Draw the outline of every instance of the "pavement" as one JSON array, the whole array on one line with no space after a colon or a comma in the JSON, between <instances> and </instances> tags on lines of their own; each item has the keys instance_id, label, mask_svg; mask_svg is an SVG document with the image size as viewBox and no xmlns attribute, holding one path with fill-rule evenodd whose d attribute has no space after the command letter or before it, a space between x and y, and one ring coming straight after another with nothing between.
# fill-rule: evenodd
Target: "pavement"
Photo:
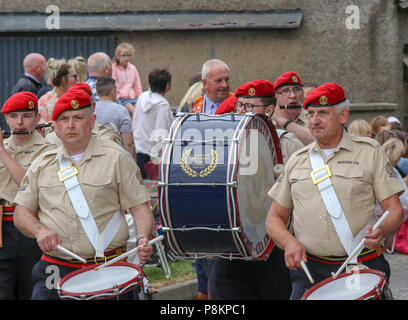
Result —
<instances>
[{"instance_id":1,"label":"pavement","mask_svg":"<svg viewBox=\"0 0 408 320\"><path fill-rule=\"evenodd\" d=\"M393 294L393 298L396 300L408 300L408 255L402 254L396 251L391 254L385 252L385 256L390 265L391 270L390 287ZM160 288L157 293L152 295L152 300L193 300L194 297L197 291L197 280L195 279L180 283Z\"/></svg>"}]
</instances>

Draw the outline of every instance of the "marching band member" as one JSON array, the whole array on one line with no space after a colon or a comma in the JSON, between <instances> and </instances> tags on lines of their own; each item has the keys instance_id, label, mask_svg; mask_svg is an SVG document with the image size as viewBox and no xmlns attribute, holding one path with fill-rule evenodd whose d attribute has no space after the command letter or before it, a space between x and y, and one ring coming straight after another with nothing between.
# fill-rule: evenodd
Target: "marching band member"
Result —
<instances>
[{"instance_id":1,"label":"marching band member","mask_svg":"<svg viewBox=\"0 0 408 320\"><path fill-rule=\"evenodd\" d=\"M326 83L312 91L305 100L304 107L308 113L308 125L316 141L293 154L286 164L283 172L268 194L274 199L267 218L267 230L269 235L285 252L285 262L290 271L293 289L290 299L299 299L311 285L304 271L300 269L303 260L315 281L319 282L330 277L332 272L336 272L365 236L365 248L350 263L362 263L370 268L379 270L385 273L388 280L390 275L390 267L382 254L384 238L399 228L403 218L402 208L398 197L404 189L399 182L384 152L375 140L368 138L351 136L343 128L349 117L349 102L342 87L334 83ZM376 200L380 203L383 211L389 210L390 214L379 228L372 233ZM292 214L294 235L287 230L287 223Z\"/></svg>"},{"instance_id":2,"label":"marching band member","mask_svg":"<svg viewBox=\"0 0 408 320\"><path fill-rule=\"evenodd\" d=\"M98 139L90 133L96 120L92 110L90 95L83 90L70 88L57 102L53 111L54 130L62 142L62 146L41 155L30 165L14 200L16 204L15 226L28 237L35 238L43 254L40 261L33 268L33 292L32 299L58 299L57 289L47 285L47 266L58 265L60 278L83 266L81 262L71 259L68 255L57 250L57 244L87 260L89 264L100 262L111 259L123 253L129 235L126 220L122 212L128 208L135 221L137 244L142 246L138 248L139 263L144 264L152 253L153 247L147 243L152 233L153 216L148 204L149 196L141 181L139 169L129 153L117 144L107 139ZM119 298L138 299L137 295L133 291L126 295Z\"/></svg>"},{"instance_id":3,"label":"marching band member","mask_svg":"<svg viewBox=\"0 0 408 320\"><path fill-rule=\"evenodd\" d=\"M0 263L0 300L7 299L30 299L32 290L31 270L42 254L35 240L25 237L14 225L14 209L13 200L25 173L32 161L41 154L55 147L48 144L45 139L34 129L40 118L38 111L38 101L37 96L30 92L19 92L10 97L3 106L2 111L13 134L3 141L3 136L0 131L0 209L2 206L2 219L0 227ZM28 130L30 134L17 134Z\"/></svg>"},{"instance_id":4,"label":"marching band member","mask_svg":"<svg viewBox=\"0 0 408 320\"><path fill-rule=\"evenodd\" d=\"M207 259L208 275L209 280L210 298L215 300L234 299L238 300L261 299L284 300L289 298L291 290L291 284L289 276L289 271L286 267L284 262L283 251L279 248L275 246L268 258L264 261L252 261L217 259ZM238 113L244 113L248 112L259 113L272 114L275 108L276 101L275 96L275 89L273 83L267 80L259 79L244 84L238 87L235 93L235 97L237 98L236 109ZM281 148L284 161L294 152L304 146L293 134L281 132ZM225 109L230 111L232 101L226 101L227 105Z\"/></svg>"}]
</instances>

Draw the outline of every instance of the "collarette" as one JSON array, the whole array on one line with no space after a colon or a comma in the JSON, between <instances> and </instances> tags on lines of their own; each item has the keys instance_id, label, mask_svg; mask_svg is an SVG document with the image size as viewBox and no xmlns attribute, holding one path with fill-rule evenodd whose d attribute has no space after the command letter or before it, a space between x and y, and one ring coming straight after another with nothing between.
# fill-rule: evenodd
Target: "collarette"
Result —
<instances>
[{"instance_id":1,"label":"collarette","mask_svg":"<svg viewBox=\"0 0 408 320\"><path fill-rule=\"evenodd\" d=\"M81 159L77 164L82 163L87 160L92 158L94 156L104 155L105 154L102 150L102 146L100 142L97 137L91 135L91 137ZM63 145L58 148L56 155L57 159L62 156L66 158L72 159L71 154L70 156L66 149Z\"/></svg>"},{"instance_id":2,"label":"collarette","mask_svg":"<svg viewBox=\"0 0 408 320\"><path fill-rule=\"evenodd\" d=\"M33 80L39 84L40 84L40 82L37 78L32 75L28 73L24 73L24 77L25 76L32 79Z\"/></svg>"},{"instance_id":3,"label":"collarette","mask_svg":"<svg viewBox=\"0 0 408 320\"><path fill-rule=\"evenodd\" d=\"M352 139L350 135L343 128L343 134L341 139L337 146L334 149L334 153L339 150L341 149L345 149L349 151L352 151ZM322 150L320 146L318 145L317 141L313 141L311 149L315 151L319 151L320 152Z\"/></svg>"},{"instance_id":4,"label":"collarette","mask_svg":"<svg viewBox=\"0 0 408 320\"><path fill-rule=\"evenodd\" d=\"M8 139L8 146L9 148L17 153L19 152L23 152L25 150L29 147L33 145L40 145L45 143L44 138L35 130L31 138L19 149L15 143L15 142L12 136Z\"/></svg>"}]
</instances>

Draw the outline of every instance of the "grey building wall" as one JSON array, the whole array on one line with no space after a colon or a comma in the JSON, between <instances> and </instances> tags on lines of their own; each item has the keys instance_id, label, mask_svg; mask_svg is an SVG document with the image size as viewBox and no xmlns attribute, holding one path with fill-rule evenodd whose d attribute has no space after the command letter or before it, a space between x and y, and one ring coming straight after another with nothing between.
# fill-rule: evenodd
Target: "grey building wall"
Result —
<instances>
[{"instance_id":1,"label":"grey building wall","mask_svg":"<svg viewBox=\"0 0 408 320\"><path fill-rule=\"evenodd\" d=\"M245 82L258 78L273 80L282 73L289 70L294 70L305 80L320 84L326 82L337 82L345 88L347 95L353 104L352 118L361 117L369 119L375 114L395 115L402 118L406 111L406 96L403 84L403 44L408 43L407 34L407 10L399 8L397 1L387 0L356 0L352 1L322 0L222 0L206 1L200 0L188 1L134 0L109 2L93 0L84 1L53 1L54 5L58 6L61 12L86 12L90 13L109 12L116 14L127 12L159 12L195 10L201 11L214 10L220 12L249 10L258 11L278 9L301 9L303 13L301 26L297 29L239 30L141 31L116 33L118 42L126 41L132 43L137 51L133 60L141 75L144 88L148 88L147 75L154 67L167 67L173 75L173 87L167 96L173 107L178 104L187 88L188 78L193 73L200 72L202 63L211 58L220 58L230 65L232 89ZM48 1L26 1L18 0L11 3L0 2L0 12L45 12L45 8L49 5ZM345 11L349 5L355 5L359 8L360 28L351 30L346 27L346 20L351 15Z\"/></svg>"}]
</instances>

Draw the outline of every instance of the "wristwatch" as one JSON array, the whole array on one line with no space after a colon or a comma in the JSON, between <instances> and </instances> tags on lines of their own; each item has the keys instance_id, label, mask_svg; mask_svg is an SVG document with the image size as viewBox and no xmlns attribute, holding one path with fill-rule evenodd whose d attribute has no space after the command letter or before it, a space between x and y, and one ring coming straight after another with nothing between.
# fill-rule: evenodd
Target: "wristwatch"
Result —
<instances>
[{"instance_id":1,"label":"wristwatch","mask_svg":"<svg viewBox=\"0 0 408 320\"><path fill-rule=\"evenodd\" d=\"M283 126L284 129L286 129L289 124L292 123L292 120L288 119L290 120L287 120Z\"/></svg>"}]
</instances>

